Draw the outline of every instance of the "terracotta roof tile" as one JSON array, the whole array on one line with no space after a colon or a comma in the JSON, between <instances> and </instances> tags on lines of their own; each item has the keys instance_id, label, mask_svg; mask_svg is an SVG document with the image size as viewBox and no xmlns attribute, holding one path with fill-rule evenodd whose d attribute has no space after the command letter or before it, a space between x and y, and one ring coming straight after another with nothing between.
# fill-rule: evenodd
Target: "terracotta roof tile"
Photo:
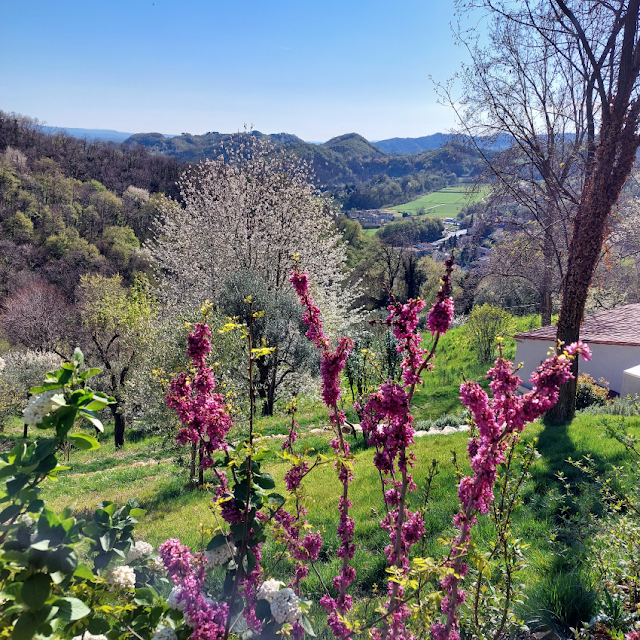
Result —
<instances>
[{"instance_id":1,"label":"terracotta roof tile","mask_svg":"<svg viewBox=\"0 0 640 640\"><path fill-rule=\"evenodd\" d=\"M580 338L586 342L612 344L631 345L640 346L640 303L627 305L610 310L599 312L585 318L580 329ZM557 325L553 325L515 335L516 339L531 339L552 341L556 339Z\"/></svg>"}]
</instances>

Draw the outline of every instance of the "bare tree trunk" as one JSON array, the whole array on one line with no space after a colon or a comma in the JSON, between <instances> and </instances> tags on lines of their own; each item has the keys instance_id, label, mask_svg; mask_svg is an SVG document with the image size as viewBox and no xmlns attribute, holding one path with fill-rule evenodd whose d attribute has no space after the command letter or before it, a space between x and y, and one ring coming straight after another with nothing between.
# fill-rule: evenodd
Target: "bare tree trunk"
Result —
<instances>
[{"instance_id":1,"label":"bare tree trunk","mask_svg":"<svg viewBox=\"0 0 640 640\"><path fill-rule=\"evenodd\" d=\"M609 216L632 169L640 141L636 132L640 102L636 102L624 117L616 118L615 99L607 124L602 127L593 173L585 185L582 198L574 224L567 269L563 285L563 296L558 325L557 339L566 345L579 339L580 327L593 275L605 238ZM549 413L549 418L555 422L564 422L573 418L575 414L575 398L577 381L573 379L561 387L559 400Z\"/></svg>"},{"instance_id":2,"label":"bare tree trunk","mask_svg":"<svg viewBox=\"0 0 640 640\"><path fill-rule=\"evenodd\" d=\"M552 296L553 274L553 257L552 253L553 249L552 242L548 235L545 235L543 251L543 257L544 261L543 274L540 291L540 304L541 326L550 326L552 314Z\"/></svg>"},{"instance_id":3,"label":"bare tree trunk","mask_svg":"<svg viewBox=\"0 0 640 640\"><path fill-rule=\"evenodd\" d=\"M116 449L122 448L125 443L125 433L126 423L124 413L124 408L116 398L116 402L110 406L110 407L114 421L114 441Z\"/></svg>"},{"instance_id":4,"label":"bare tree trunk","mask_svg":"<svg viewBox=\"0 0 640 640\"><path fill-rule=\"evenodd\" d=\"M200 442L198 456L199 465L198 466L198 484L201 488L204 484L204 470L202 465L203 455L203 444L204 443Z\"/></svg>"}]
</instances>

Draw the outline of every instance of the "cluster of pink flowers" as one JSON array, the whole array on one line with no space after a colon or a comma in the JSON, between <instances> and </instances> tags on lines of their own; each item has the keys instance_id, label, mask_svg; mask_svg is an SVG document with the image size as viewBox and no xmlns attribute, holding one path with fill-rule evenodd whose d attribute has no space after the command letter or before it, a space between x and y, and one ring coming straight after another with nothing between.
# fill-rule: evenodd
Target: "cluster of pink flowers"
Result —
<instances>
[{"instance_id":1,"label":"cluster of pink flowers","mask_svg":"<svg viewBox=\"0 0 640 640\"><path fill-rule=\"evenodd\" d=\"M385 489L384 496L387 512L380 525L388 532L390 543L385 550L389 564L406 571L409 567L409 554L412 546L420 540L424 532L424 522L419 512L412 512L406 508L407 495L417 488L409 471L415 460L408 448L414 441L413 417L410 412L410 405L416 385L421 383L421 373L429 367L433 352L421 348L421 337L418 330L419 313L424 307L424 301L411 299L402 305L392 298L386 323L390 326L398 342L398 352L405 354L402 364L403 385L390 381L382 384L376 393L371 395L361 413L361 424L369 444L376 446L374 463L383 475ZM413 637L407 633L405 622L411 612L403 601L404 591L397 582L389 582L388 589L390 597L386 607L392 612L385 631L372 628L372 637L376 639L387 635L396 640L402 640ZM453 268L453 256L446 263L446 272L436 302L430 312L428 323L437 340L439 336L448 330L453 316L453 302L450 297L450 275ZM402 480L395 480L397 470L401 473Z\"/></svg>"},{"instance_id":2,"label":"cluster of pink flowers","mask_svg":"<svg viewBox=\"0 0 640 640\"><path fill-rule=\"evenodd\" d=\"M290 585L297 593L301 582L309 573L309 562L317 561L322 544L322 537L320 533L308 533L301 535L309 526L305 518L307 510L301 503L301 491L302 481L310 469L308 463L298 457L298 463L293 465L285 474L284 479L288 491L295 496L295 514L282 509L276 512L274 519L283 528L279 536L281 541L285 543L296 564L295 571ZM298 423L292 419L289 436L282 445L282 449L293 455L293 445L297 436Z\"/></svg>"},{"instance_id":3,"label":"cluster of pink flowers","mask_svg":"<svg viewBox=\"0 0 640 640\"><path fill-rule=\"evenodd\" d=\"M228 611L228 606L224 603L216 603L204 595L203 590L207 562L202 554L192 555L189 548L183 545L176 539L169 539L158 548L166 569L178 590L177 601L184 604L184 615L189 624L194 629L190 637L194 640L218 640L224 638Z\"/></svg>"},{"instance_id":4,"label":"cluster of pink flowers","mask_svg":"<svg viewBox=\"0 0 640 640\"><path fill-rule=\"evenodd\" d=\"M337 405L340 398L340 376L353 345L352 339L341 337L335 351L331 351L330 342L324 333L319 309L314 303L309 290L309 275L296 269L290 273L290 280L304 308L303 320L308 327L306 334L316 345L321 352L322 395L324 403L330 410L330 419L338 434L330 443L338 455L346 457L350 453L348 443L344 440L341 430L345 423L345 413L339 410ZM338 505L340 516L337 534L341 544L337 554L343 561L340 573L334 577L333 584L339 595L335 599L326 593L319 601L328 614L328 623L336 637L346 639L348 635L348 629L339 617L351 609L353 599L346 593L350 584L355 578L355 570L348 564L355 552L354 538L355 520L348 514L352 504L348 497L348 487L353 478L352 470L344 461L337 462L338 476L343 486L343 492Z\"/></svg>"},{"instance_id":5,"label":"cluster of pink flowers","mask_svg":"<svg viewBox=\"0 0 640 640\"><path fill-rule=\"evenodd\" d=\"M429 313L427 324L433 336L437 333L443 334L450 328L454 312L454 305L453 300L450 296L451 287L450 280L454 264L454 259L452 254L445 262L445 274L442 280L442 285L436 297L436 301Z\"/></svg>"},{"instance_id":6,"label":"cluster of pink flowers","mask_svg":"<svg viewBox=\"0 0 640 640\"><path fill-rule=\"evenodd\" d=\"M206 469L213 465L212 454L216 451L226 448L225 438L232 424L222 395L214 392L216 384L212 369L206 365L206 359L211 349L211 330L205 323L196 323L194 330L188 337L187 353L192 360L195 372L192 376L184 372L178 375L171 383L166 399L167 405L176 411L181 421L185 426L180 429L176 437L177 443L184 445L190 442L200 444L202 453L201 466Z\"/></svg>"},{"instance_id":7,"label":"cluster of pink flowers","mask_svg":"<svg viewBox=\"0 0 640 640\"><path fill-rule=\"evenodd\" d=\"M573 377L571 371L571 358L580 353L585 360L589 360L591 355L587 345L580 342L570 345L562 355L555 355L541 364L531 378L534 388L522 397L515 394L522 380L515 374L512 363L500 356L488 373L492 398L475 382L464 383L461 387L460 401L470 410L479 434L469 440L468 449L473 475L462 478L458 493L461 507L454 521L460 532L453 543L450 564L453 570L441 583L447 595L442 600L441 609L446 618L445 623L437 622L432 627L433 640L459 640L457 610L466 597L459 587L460 580L466 575L468 568L464 561L469 547L472 526L477 522L477 513L486 514L494 500L493 489L497 474L497 468L505 459L506 453L526 424L540 417L558 401L558 388Z\"/></svg>"}]
</instances>

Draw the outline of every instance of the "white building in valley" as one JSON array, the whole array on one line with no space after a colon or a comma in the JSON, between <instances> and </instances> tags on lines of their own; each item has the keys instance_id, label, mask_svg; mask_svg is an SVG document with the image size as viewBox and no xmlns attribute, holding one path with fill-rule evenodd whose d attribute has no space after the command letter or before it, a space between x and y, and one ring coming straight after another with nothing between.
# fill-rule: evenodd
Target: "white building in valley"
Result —
<instances>
[{"instance_id":1,"label":"white building in valley","mask_svg":"<svg viewBox=\"0 0 640 640\"><path fill-rule=\"evenodd\" d=\"M597 381L602 378L608 382L610 390L622 396L640 394L640 304L632 304L606 311L599 312L585 318L580 330L580 339L588 344L593 354L591 361L580 361L579 366L580 373L587 373ZM529 380L532 373L548 356L549 350L555 347L557 325L552 325L516 335L517 347L515 362L524 364L518 375L523 379L522 390L529 390L532 386Z\"/></svg>"}]
</instances>

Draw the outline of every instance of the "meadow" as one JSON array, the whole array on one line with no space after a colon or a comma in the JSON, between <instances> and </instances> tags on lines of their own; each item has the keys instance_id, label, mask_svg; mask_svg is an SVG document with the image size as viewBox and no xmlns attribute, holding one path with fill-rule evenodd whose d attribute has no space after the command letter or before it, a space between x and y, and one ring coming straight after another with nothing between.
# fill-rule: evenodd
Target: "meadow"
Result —
<instances>
[{"instance_id":1,"label":"meadow","mask_svg":"<svg viewBox=\"0 0 640 640\"><path fill-rule=\"evenodd\" d=\"M387 207L386 210L402 213L406 212L412 215L418 215L419 211L424 208L424 215L431 217L436 217L440 218L451 217L455 218L462 209L467 206L482 199L486 194L485 190L475 193L464 185L457 185L444 188L438 191L424 195L417 199L404 204Z\"/></svg>"}]
</instances>

